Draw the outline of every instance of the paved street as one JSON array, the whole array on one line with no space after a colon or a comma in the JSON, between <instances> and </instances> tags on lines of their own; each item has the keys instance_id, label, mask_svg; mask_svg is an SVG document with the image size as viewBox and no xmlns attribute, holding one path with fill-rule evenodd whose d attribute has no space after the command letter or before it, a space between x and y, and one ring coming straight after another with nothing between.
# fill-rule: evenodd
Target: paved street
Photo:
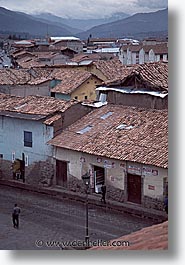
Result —
<instances>
[{"instance_id":1,"label":"paved street","mask_svg":"<svg viewBox=\"0 0 185 265\"><path fill-rule=\"evenodd\" d=\"M66 199L59 199L46 195L30 192L24 190L9 188L11 187L0 186L0 249L6 250L9 249L35 249L39 250L44 249L62 249L57 246L48 246L48 242L58 242L79 240L83 241L85 237L85 204L78 202L70 201ZM127 214L118 213L111 210L99 208L95 206L90 205L89 210L89 232L90 240L110 240L140 229L155 223L151 220L134 217ZM20 228L18 229L13 228L11 218L12 210L14 203L18 203L21 209L20 224Z\"/></svg>"}]
</instances>

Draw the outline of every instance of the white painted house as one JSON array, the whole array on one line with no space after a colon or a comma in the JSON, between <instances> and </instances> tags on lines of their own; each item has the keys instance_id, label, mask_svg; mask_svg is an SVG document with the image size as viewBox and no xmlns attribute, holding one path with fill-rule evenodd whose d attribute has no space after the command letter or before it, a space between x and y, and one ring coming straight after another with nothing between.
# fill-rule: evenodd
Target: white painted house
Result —
<instances>
[{"instance_id":1,"label":"white painted house","mask_svg":"<svg viewBox=\"0 0 185 265\"><path fill-rule=\"evenodd\" d=\"M53 158L53 148L46 143L60 132L64 128L84 115L89 111L88 107L83 106L79 103L75 101L67 101L59 100L50 97L32 96L22 98L3 94L0 94L0 158L1 156L0 164L1 178L5 178L12 179L12 164L16 158L22 160L22 155L24 154L26 166L26 178L29 183L39 183L43 175L48 176L50 182L53 175L52 156Z\"/></svg>"},{"instance_id":2,"label":"white painted house","mask_svg":"<svg viewBox=\"0 0 185 265\"><path fill-rule=\"evenodd\" d=\"M142 64L148 62L157 62L161 61L166 62L168 61L168 44L166 43L159 43L161 44L151 45L146 45L140 44L136 45L126 45L121 47L120 49L119 56L119 60L121 61L123 65Z\"/></svg>"}]
</instances>

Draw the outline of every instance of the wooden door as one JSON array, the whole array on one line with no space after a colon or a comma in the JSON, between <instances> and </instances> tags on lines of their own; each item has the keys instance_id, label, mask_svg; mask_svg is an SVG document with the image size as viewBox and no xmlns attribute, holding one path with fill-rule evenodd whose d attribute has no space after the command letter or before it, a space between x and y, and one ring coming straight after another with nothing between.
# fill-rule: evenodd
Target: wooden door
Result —
<instances>
[{"instance_id":1,"label":"wooden door","mask_svg":"<svg viewBox=\"0 0 185 265\"><path fill-rule=\"evenodd\" d=\"M56 160L56 185L63 186L61 187L66 187L67 185L67 162L63 161Z\"/></svg>"},{"instance_id":2,"label":"wooden door","mask_svg":"<svg viewBox=\"0 0 185 265\"><path fill-rule=\"evenodd\" d=\"M128 174L127 175L127 187L128 197L128 201L135 203L141 204L141 176L134 175Z\"/></svg>"}]
</instances>

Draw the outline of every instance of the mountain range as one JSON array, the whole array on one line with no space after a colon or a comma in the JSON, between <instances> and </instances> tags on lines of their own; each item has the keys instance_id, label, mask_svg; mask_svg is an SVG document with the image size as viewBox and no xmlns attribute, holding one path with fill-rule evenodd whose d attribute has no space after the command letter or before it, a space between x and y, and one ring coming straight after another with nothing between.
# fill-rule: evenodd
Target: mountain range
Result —
<instances>
[{"instance_id":1,"label":"mountain range","mask_svg":"<svg viewBox=\"0 0 185 265\"><path fill-rule=\"evenodd\" d=\"M94 37L114 37L118 38L122 37L137 38L139 39L143 37L147 37L161 35L166 35L167 37L168 27L168 9L163 9L165 10L160 10L155 12L147 13L138 13L127 18L123 19L113 22L97 26L79 34L77 35L81 38L88 38L89 35L92 35Z\"/></svg>"},{"instance_id":2,"label":"mountain range","mask_svg":"<svg viewBox=\"0 0 185 265\"><path fill-rule=\"evenodd\" d=\"M74 36L79 37L82 39L87 39L90 35L93 37L114 37L121 38L126 37L141 38L154 35L167 35L168 27L168 10L166 9L155 12L147 13L140 13L130 16L122 12L114 14L110 18L96 19L82 19L62 18L49 13L45 13L34 15L30 15L20 12L13 11L0 7L0 33L18 34L21 36L26 34L28 38L35 37L45 37L46 35L55 36Z\"/></svg>"},{"instance_id":3,"label":"mountain range","mask_svg":"<svg viewBox=\"0 0 185 265\"><path fill-rule=\"evenodd\" d=\"M44 22L51 22L58 26L63 25L69 26L75 30L77 29L77 32L80 32L88 30L93 27L96 26L103 24L109 23L122 19L129 17L129 15L125 13L121 12L117 12L108 17L103 18L85 19L65 18L59 17L50 13L43 13L35 15L32 16Z\"/></svg>"}]
</instances>

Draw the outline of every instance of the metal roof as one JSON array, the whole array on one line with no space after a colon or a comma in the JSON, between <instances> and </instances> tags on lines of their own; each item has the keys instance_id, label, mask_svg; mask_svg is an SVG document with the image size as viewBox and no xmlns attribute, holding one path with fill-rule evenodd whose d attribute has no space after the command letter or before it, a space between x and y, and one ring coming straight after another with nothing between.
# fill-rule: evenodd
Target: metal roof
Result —
<instances>
[{"instance_id":1,"label":"metal roof","mask_svg":"<svg viewBox=\"0 0 185 265\"><path fill-rule=\"evenodd\" d=\"M102 86L97 88L96 87L96 91L114 91L127 94L147 94L163 98L167 96L169 94L167 93L162 93L159 91L143 90L138 90L140 89L134 90L133 90L130 88L119 88L103 87Z\"/></svg>"}]
</instances>

